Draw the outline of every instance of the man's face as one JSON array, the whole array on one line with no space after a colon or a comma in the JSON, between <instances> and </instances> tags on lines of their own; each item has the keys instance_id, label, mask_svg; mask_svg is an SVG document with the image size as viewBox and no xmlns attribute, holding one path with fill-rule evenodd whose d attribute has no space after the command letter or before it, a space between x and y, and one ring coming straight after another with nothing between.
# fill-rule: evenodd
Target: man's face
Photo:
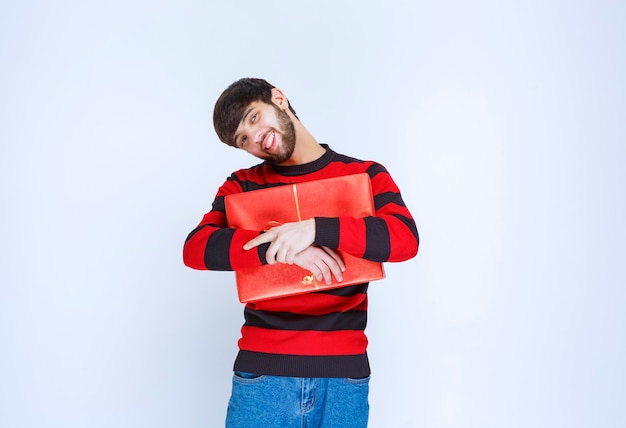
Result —
<instances>
[{"instance_id":1,"label":"man's face","mask_svg":"<svg viewBox=\"0 0 626 428\"><path fill-rule=\"evenodd\" d=\"M279 164L286 162L291 156L295 147L295 128L290 116L273 103L269 104L259 101L254 101L244 111L241 122L235 132L234 139L236 146L259 158L269 160L274 163Z\"/></svg>"}]
</instances>

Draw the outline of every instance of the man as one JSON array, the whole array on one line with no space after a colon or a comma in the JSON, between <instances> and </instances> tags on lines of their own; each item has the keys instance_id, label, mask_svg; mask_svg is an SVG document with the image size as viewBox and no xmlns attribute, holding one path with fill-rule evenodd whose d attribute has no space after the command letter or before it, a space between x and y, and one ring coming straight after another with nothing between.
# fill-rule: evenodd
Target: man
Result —
<instances>
[{"instance_id":1,"label":"man","mask_svg":"<svg viewBox=\"0 0 626 428\"><path fill-rule=\"evenodd\" d=\"M211 209L186 239L183 254L185 264L193 269L236 270L277 263L295 264L312 272L320 282L340 281L345 268L337 250L379 263L404 261L416 255L419 238L413 218L404 204L398 188L385 168L376 162L359 160L336 153L326 145L319 144L299 120L284 93L264 80L245 78L231 84L219 97L214 110L214 126L219 139L228 145L242 149L263 160L261 164L234 172L219 189ZM368 417L368 395L370 368L366 352L367 340L365 334L368 284L364 283L325 291L250 303L244 309L245 321L238 344L240 349L234 365L233 387L227 414L226 427L366 427ZM224 204L225 195L273 186L352 174L367 172L371 179L375 208L375 216L359 218L345 216L333 218L321 217L280 225L266 232L227 228Z\"/></svg>"}]
</instances>

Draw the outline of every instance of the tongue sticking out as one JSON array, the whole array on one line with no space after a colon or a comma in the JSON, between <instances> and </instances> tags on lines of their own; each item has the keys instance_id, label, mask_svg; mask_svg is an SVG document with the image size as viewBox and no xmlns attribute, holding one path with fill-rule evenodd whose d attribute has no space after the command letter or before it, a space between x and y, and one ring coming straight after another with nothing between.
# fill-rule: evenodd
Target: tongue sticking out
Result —
<instances>
[{"instance_id":1,"label":"tongue sticking out","mask_svg":"<svg viewBox=\"0 0 626 428\"><path fill-rule=\"evenodd\" d=\"M275 133L274 131L270 131L264 143L264 149L267 150L271 149L273 145L275 137Z\"/></svg>"}]
</instances>

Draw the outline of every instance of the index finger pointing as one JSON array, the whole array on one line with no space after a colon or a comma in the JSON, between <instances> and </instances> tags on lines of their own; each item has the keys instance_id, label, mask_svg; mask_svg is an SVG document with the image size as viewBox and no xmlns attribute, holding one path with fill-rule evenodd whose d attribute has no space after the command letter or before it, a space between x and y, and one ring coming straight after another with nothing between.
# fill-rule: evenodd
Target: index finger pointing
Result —
<instances>
[{"instance_id":1,"label":"index finger pointing","mask_svg":"<svg viewBox=\"0 0 626 428\"><path fill-rule=\"evenodd\" d=\"M244 244L243 249L245 250L249 250L260 245L264 243L267 243L272 241L272 237L267 233L263 233Z\"/></svg>"}]
</instances>

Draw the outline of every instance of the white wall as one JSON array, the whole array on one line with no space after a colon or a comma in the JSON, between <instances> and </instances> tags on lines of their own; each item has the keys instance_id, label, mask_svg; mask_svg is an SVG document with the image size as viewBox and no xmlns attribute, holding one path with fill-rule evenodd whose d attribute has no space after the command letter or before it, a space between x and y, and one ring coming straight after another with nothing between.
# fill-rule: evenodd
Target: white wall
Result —
<instances>
[{"instance_id":1,"label":"white wall","mask_svg":"<svg viewBox=\"0 0 626 428\"><path fill-rule=\"evenodd\" d=\"M419 256L408 263L387 266L387 279L370 287L371 427L624 427L623 404L626 394L623 244L626 239L624 188L626 88L624 4L616 1L449 1L255 2L244 1L68 2L23 1L0 4L0 158L2 211L0 217L0 425L4 428L49 427L217 427L223 424L238 331L243 320L230 273L193 272L181 264L182 241L209 208L217 188L232 170L255 163L255 159L220 144L212 131L211 111L218 94L231 82L243 76L263 77L285 90L306 127L319 139L344 154L381 161L392 172L417 220L422 242Z\"/></svg>"}]
</instances>

